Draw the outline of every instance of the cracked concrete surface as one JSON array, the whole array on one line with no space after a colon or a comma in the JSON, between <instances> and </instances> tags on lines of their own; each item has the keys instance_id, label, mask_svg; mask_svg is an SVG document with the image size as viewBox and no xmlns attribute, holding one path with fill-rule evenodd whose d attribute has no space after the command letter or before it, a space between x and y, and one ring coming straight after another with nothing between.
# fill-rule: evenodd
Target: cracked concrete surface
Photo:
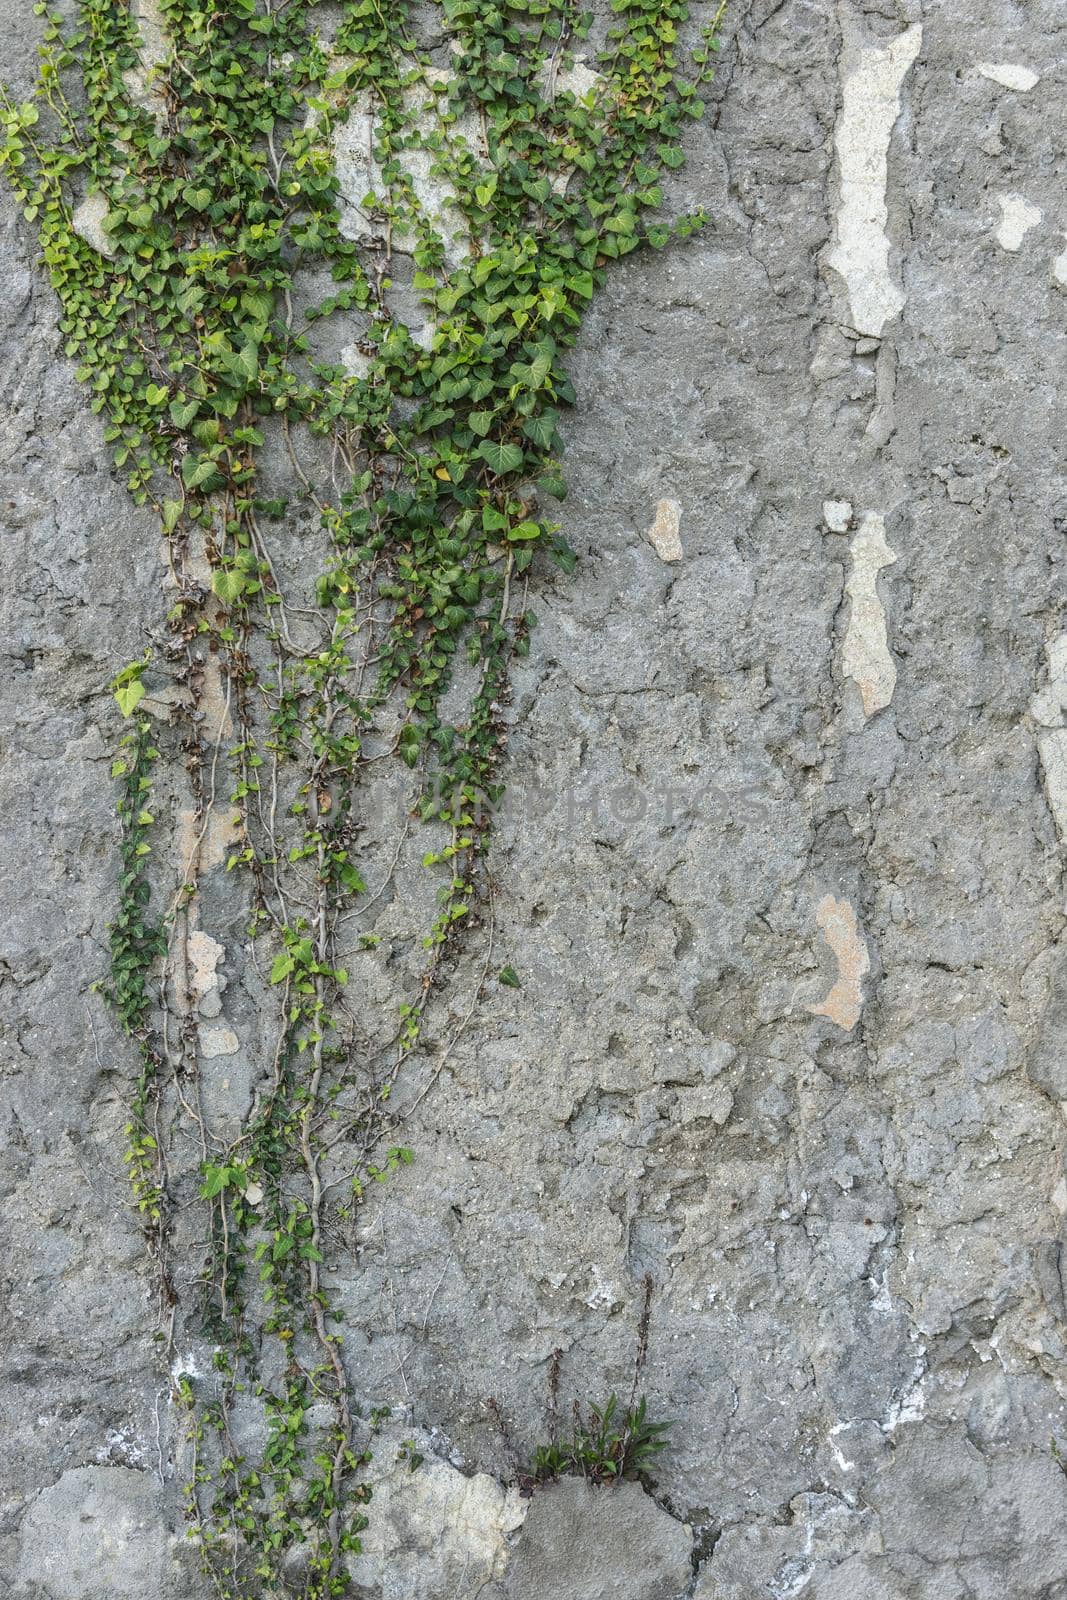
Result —
<instances>
[{"instance_id":1,"label":"cracked concrete surface","mask_svg":"<svg viewBox=\"0 0 1067 1600\"><path fill-rule=\"evenodd\" d=\"M497 950L523 987L494 989L459 1048L441 1065L447 1017L427 1022L427 1053L402 1087L415 1161L377 1194L343 1261L349 1359L368 1404L399 1405L432 1475L413 1492L391 1442L376 1445L382 1549L426 1551L421 1569L368 1556L358 1575L368 1597L390 1600L390 1573L419 1571L426 1600L550 1592L551 1558L577 1524L569 1496L534 1498L538 1537L508 1519L506 1486L548 1431L548 1366L561 1349L560 1404L629 1391L645 1275L655 1283L644 1386L652 1413L675 1421L645 1518L662 1531L619 1568L619 1594L712 1600L1066 1600L1067 1484L1048 1446L1067 1443L1063 1108L1067 1101L1067 954L1059 790L1067 474L1063 470L1065 300L1052 265L1062 247L1067 18L1059 1L754 0L738 6L712 113L690 133L690 165L669 179L670 204L707 206L713 225L684 248L625 262L593 309L571 367L581 403L568 419L566 534L583 558L574 576L540 583L537 632L511 706L514 796L495 844ZM179 1546L182 1457L150 1341L154 1318L119 1175L129 1054L87 988L103 971L113 871L107 678L161 606L156 529L109 476L99 427L60 354L52 303L18 212L4 195L2 236L5 805L9 904L3 957L3 1479L0 1561L16 1600L89 1600L79 1563L94 1526L130 1530L111 1593L201 1597ZM239 892L218 851L203 891L202 925L226 951L224 1012L240 1053L209 1065L220 1107L240 1113L257 1021ZM871 579L897 680L874 716L844 675L855 539L876 506L896 563ZM840 941L864 1000L853 1026L813 1013L836 981L817 919L827 901L851 911ZM682 559L658 561L643 534L666 486L685 509ZM1022 195L1046 220L1011 251L994 238L1002 195ZM31 67L36 23L19 0L9 27L13 75ZM210 1384L210 1357L189 1330L187 1366ZM591 1499L605 1542L620 1502ZM402 908L382 904L378 927L399 940ZM1037 76L1030 89L1005 83L1004 60ZM855 73L879 72L862 118ZM458 982L475 983L481 955L473 948Z\"/></svg>"}]
</instances>

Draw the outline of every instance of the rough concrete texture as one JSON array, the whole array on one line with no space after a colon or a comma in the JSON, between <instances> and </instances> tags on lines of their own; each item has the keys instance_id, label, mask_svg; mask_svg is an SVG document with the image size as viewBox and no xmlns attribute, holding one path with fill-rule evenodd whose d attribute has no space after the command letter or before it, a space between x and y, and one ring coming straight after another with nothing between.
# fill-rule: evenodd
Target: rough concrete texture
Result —
<instances>
[{"instance_id":1,"label":"rough concrete texture","mask_svg":"<svg viewBox=\"0 0 1067 1600\"><path fill-rule=\"evenodd\" d=\"M691 1530L662 1509L635 1483L624 1483L613 1489L596 1488L579 1478L569 1478L539 1492L529 1510L518 1547L499 1592L501 1600L616 1600L674 1600L688 1588L693 1574Z\"/></svg>"},{"instance_id":2,"label":"rough concrete texture","mask_svg":"<svg viewBox=\"0 0 1067 1600\"><path fill-rule=\"evenodd\" d=\"M369 1401L408 1406L429 1465L376 1448L382 1521L358 1574L368 1596L414 1593L410 1551L424 1550L423 1600L597 1592L559 1589L561 1551L591 1575L597 1536L615 1594L729 1600L1063 1600L1067 1595L1067 1483L1049 1449L1067 1440L1063 1118L1067 1095L1063 851L1067 788L1062 689L1067 478L1064 468L1067 15L1060 0L737 0L714 113L694 129L670 202L706 205L713 225L684 248L626 261L594 307L571 367L581 403L569 419L567 534L583 558L575 575L537 586L538 632L511 708L514 802L495 843L497 955L523 986L495 988L447 1059L443 1017L401 1089L415 1161L373 1197L343 1271L350 1362ZM150 1337L156 1322L119 1173L129 1055L88 989L103 969L114 865L107 677L140 649L161 604L156 530L108 473L101 432L59 351L54 309L27 231L5 195L2 232L5 816L3 1271L0 1562L18 1600L199 1593L192 1569L173 1576L182 1464ZM505 1488L546 1435L550 1357L561 1348L561 1403L629 1392L645 1274L655 1283L644 1385L653 1415L674 1419L653 1502L568 1486L534 1495L522 1527ZM207 1061L222 1105L246 1063L254 1015L241 947L241 906L199 924L227 957L202 963L207 1024L240 1037L241 1053ZM37 25L25 0L7 12L8 73L26 81ZM675 502L684 549L666 563L646 532L660 502ZM848 667L858 628L878 645L874 702ZM87 1588L77 1539L105 1539L114 1573ZM873 526L883 531L887 558L855 544Z\"/></svg>"}]
</instances>

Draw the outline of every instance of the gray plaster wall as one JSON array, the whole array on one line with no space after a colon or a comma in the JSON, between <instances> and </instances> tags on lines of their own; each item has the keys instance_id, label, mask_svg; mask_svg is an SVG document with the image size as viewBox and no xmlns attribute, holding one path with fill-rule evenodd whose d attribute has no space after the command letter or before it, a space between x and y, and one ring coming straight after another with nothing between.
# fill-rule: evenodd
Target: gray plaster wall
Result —
<instances>
[{"instance_id":1,"label":"gray plaster wall","mask_svg":"<svg viewBox=\"0 0 1067 1600\"><path fill-rule=\"evenodd\" d=\"M627 261L593 309L571 367L581 401L568 422L567 536L583 558L574 576L539 585L535 643L517 678L510 754L515 800L494 845L496 951L523 987L495 987L448 1059L444 1018L402 1088L415 1157L365 1209L339 1281L361 1393L397 1410L376 1444L374 1514L356 1591L376 1600L755 1600L1063 1600L1067 1595L1067 1482L1049 1446L1067 1440L1063 1113L1067 1090L1063 851L1067 835L1067 641L1064 637L1067 269L1067 14L1059 0L737 0L714 115L695 129L671 199L708 208L713 224L685 248ZM109 679L161 608L157 530L109 473L100 428L64 359L30 233L4 193L0 239L4 866L0 1337L0 1567L16 1600L200 1599L200 1580L181 1541L177 1433L151 1340L155 1310L121 1176L123 1090L133 1063L88 986L103 973L114 867ZM654 1282L645 1387L653 1413L674 1423L654 1495L566 1484L522 1498L516 1471L546 1434L552 1352L560 1349L560 1403L629 1392L646 1275ZM7 72L26 81L36 27L28 0L6 0ZM240 940L226 935L231 1007L240 1007ZM415 1474L398 1455L412 1438L427 1459Z\"/></svg>"}]
</instances>

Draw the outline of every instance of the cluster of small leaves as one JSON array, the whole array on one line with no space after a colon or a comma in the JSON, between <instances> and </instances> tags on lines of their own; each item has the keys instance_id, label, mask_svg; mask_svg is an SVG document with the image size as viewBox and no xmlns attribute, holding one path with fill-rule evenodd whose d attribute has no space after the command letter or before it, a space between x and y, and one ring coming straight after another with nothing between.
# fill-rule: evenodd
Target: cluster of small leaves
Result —
<instances>
[{"instance_id":1,"label":"cluster of small leaves","mask_svg":"<svg viewBox=\"0 0 1067 1600\"><path fill-rule=\"evenodd\" d=\"M605 1484L647 1475L666 1446L671 1422L649 1422L645 1397L623 1411L614 1393L603 1407L590 1404L588 1417L584 1417L578 1404L574 1405L572 1433L569 1439L553 1441L536 1449L529 1476L535 1482L551 1481L563 1476L583 1476L596 1483Z\"/></svg>"},{"instance_id":2,"label":"cluster of small leaves","mask_svg":"<svg viewBox=\"0 0 1067 1600\"><path fill-rule=\"evenodd\" d=\"M151 888L146 864L151 851L149 836L155 819L151 811L152 769L159 756L148 717L138 716L121 742L111 773L119 782L119 906L110 927L110 981L101 986L125 1031L136 1043L141 1067L130 1099L126 1159L132 1189L150 1249L159 1258L165 1199L158 1137L152 1116L161 1063L152 1030L153 972L165 950L165 931L150 912ZM144 661L123 669L114 682L115 694L125 700L132 714L144 694L140 679Z\"/></svg>"},{"instance_id":3,"label":"cluster of small leaves","mask_svg":"<svg viewBox=\"0 0 1067 1600\"><path fill-rule=\"evenodd\" d=\"M573 69L594 22L573 0L439 0L448 71L418 43L408 0L343 0L333 38L317 25L317 0L159 0L170 45L149 71L128 0L80 0L73 27L45 8L38 93L24 104L0 94L0 161L35 227L61 310L61 332L135 500L157 507L175 575L171 660L203 643L222 663L240 737L229 753L238 837L228 867L250 873L253 939L270 941L269 978L278 999L278 1043L238 1141L204 1158L199 1199L206 1212L205 1318L224 1398L184 1377L177 1387L195 1451L189 1512L224 1600L287 1592L295 1560L306 1600L348 1593L367 1497L336 1308L324 1280L322 1163L342 1126L360 1130L350 1203L410 1159L383 1110L457 931L477 920L478 866L501 789L511 662L530 648L526 589L539 558L569 571L575 561L550 508L565 496L559 416L574 398L564 361L611 261L699 228L701 215L663 221L663 175L681 164L684 125L700 115L722 10L691 34L686 0L611 0L616 21L591 73ZM364 785L385 729L394 757L420 776L419 814L448 838L424 860L439 882L420 990L401 1007L388 1071L355 1057L343 1017L349 973L336 951L339 921L368 898L357 847ZM141 707L147 658L120 671L115 696L134 724L120 757L121 895L112 934L112 1003L142 1052L130 1123L134 1189L161 1264L167 1208L158 1127L163 1071L153 964L166 955L166 931L148 917L148 772L157 754ZM262 495L256 466L266 437L322 437L345 473L314 484L293 456L330 551L314 586L315 622L296 628L269 549L269 529L289 508ZM571 1469L602 1479L642 1470L663 1442L641 1405L620 1417L614 1399L536 1466L539 1477ZM369 193L341 196L333 139L351 122L370 130ZM351 316L360 320L361 375L314 356L317 327ZM239 1392L256 1398L269 1440L252 1458L233 1446L228 1411ZM410 255L426 328L410 327L393 309L394 248ZM464 661L474 681L465 715L445 717L442 700ZM74 214L84 196L96 197L106 248L88 241ZM297 321L311 272L333 287ZM202 736L194 726L182 747L202 782ZM314 1430L308 1412L326 1398L334 1420ZM210 589L187 558L195 546L210 564Z\"/></svg>"}]
</instances>

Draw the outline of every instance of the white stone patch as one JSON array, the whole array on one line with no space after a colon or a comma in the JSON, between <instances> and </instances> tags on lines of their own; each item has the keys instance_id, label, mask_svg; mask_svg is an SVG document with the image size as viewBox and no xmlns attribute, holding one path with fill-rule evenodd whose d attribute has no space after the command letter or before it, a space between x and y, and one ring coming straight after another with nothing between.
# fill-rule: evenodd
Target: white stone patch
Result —
<instances>
[{"instance_id":1,"label":"white stone patch","mask_svg":"<svg viewBox=\"0 0 1067 1600\"><path fill-rule=\"evenodd\" d=\"M1060 840L1067 843L1067 633L1062 633L1047 645L1048 686L1031 701L1030 712L1038 727L1037 742L1049 804Z\"/></svg>"},{"instance_id":2,"label":"white stone patch","mask_svg":"<svg viewBox=\"0 0 1067 1600\"><path fill-rule=\"evenodd\" d=\"M222 994L228 980L217 969L226 956L223 945L199 928L193 927L188 933L186 944L190 998L193 1011L198 1017L198 1044L200 1053L206 1060L237 1054L240 1041L233 1029L219 1020L222 1009Z\"/></svg>"},{"instance_id":3,"label":"white stone patch","mask_svg":"<svg viewBox=\"0 0 1067 1600\"><path fill-rule=\"evenodd\" d=\"M584 1303L592 1310L604 1309L611 1310L623 1304L619 1289L615 1282L605 1277L598 1266L594 1262L590 1267L592 1287Z\"/></svg>"},{"instance_id":4,"label":"white stone patch","mask_svg":"<svg viewBox=\"0 0 1067 1600\"><path fill-rule=\"evenodd\" d=\"M882 1432L889 1434L902 1425L919 1422L924 1418L927 1404L925 1351L922 1351L916 1362L911 1383L900 1395L891 1398L881 1423Z\"/></svg>"},{"instance_id":5,"label":"white stone patch","mask_svg":"<svg viewBox=\"0 0 1067 1600\"><path fill-rule=\"evenodd\" d=\"M224 980L218 970L219 965L225 958L225 947L207 933L195 928L189 932L186 942L186 950L189 967L189 986L194 1005L201 1006L206 997L219 991Z\"/></svg>"},{"instance_id":6,"label":"white stone patch","mask_svg":"<svg viewBox=\"0 0 1067 1600\"><path fill-rule=\"evenodd\" d=\"M200 1027L198 1031L200 1052L207 1060L236 1054L239 1048L239 1041L233 1030L224 1025L209 1025Z\"/></svg>"},{"instance_id":7,"label":"white stone patch","mask_svg":"<svg viewBox=\"0 0 1067 1600\"><path fill-rule=\"evenodd\" d=\"M1052 264L1052 275L1055 282L1062 288L1067 289L1067 239L1065 239L1065 248Z\"/></svg>"},{"instance_id":8,"label":"white stone patch","mask_svg":"<svg viewBox=\"0 0 1067 1600\"><path fill-rule=\"evenodd\" d=\"M816 920L837 964L837 978L825 1000L821 1004L807 1008L812 1015L826 1017L844 1030L849 1032L859 1020L863 1001L863 983L870 969L870 960L865 939L859 927L854 909L848 901L838 900L832 895L825 895L816 909Z\"/></svg>"},{"instance_id":9,"label":"white stone patch","mask_svg":"<svg viewBox=\"0 0 1067 1600\"><path fill-rule=\"evenodd\" d=\"M683 552L680 535L681 505L673 499L662 499L657 503L654 521L647 531L646 537L664 563L674 563L682 560Z\"/></svg>"},{"instance_id":10,"label":"white stone patch","mask_svg":"<svg viewBox=\"0 0 1067 1600\"><path fill-rule=\"evenodd\" d=\"M347 373L351 376L366 378L370 373L372 362L372 358L366 354L356 345L352 344L344 347L340 351L340 360Z\"/></svg>"},{"instance_id":11,"label":"white stone patch","mask_svg":"<svg viewBox=\"0 0 1067 1600\"><path fill-rule=\"evenodd\" d=\"M828 500L823 503L823 517L825 525L830 532L842 534L847 532L851 526L853 514L853 506L849 501Z\"/></svg>"},{"instance_id":12,"label":"white stone patch","mask_svg":"<svg viewBox=\"0 0 1067 1600\"><path fill-rule=\"evenodd\" d=\"M1027 233L1042 221L1042 211L1018 194L1013 193L997 197L1001 211L1001 220L996 232L996 241L1005 251L1015 252L1019 250Z\"/></svg>"},{"instance_id":13,"label":"white stone patch","mask_svg":"<svg viewBox=\"0 0 1067 1600\"><path fill-rule=\"evenodd\" d=\"M116 247L105 227L105 223L110 213L106 199L102 194L96 193L87 197L74 209L71 220L74 231L87 243L100 254L110 259L116 255Z\"/></svg>"},{"instance_id":14,"label":"white stone patch","mask_svg":"<svg viewBox=\"0 0 1067 1600\"><path fill-rule=\"evenodd\" d=\"M544 94L553 96L558 93L568 93L581 100L603 82L603 75L590 68L584 59L578 58L571 67L560 67L552 74L549 61L545 63L538 77L539 86Z\"/></svg>"},{"instance_id":15,"label":"white stone patch","mask_svg":"<svg viewBox=\"0 0 1067 1600\"><path fill-rule=\"evenodd\" d=\"M381 230L363 205L368 195L385 189L374 153L375 125L373 100L368 93L357 97L345 122L333 132L333 150L339 184L340 232L357 242L377 236ZM417 147L403 152L402 159L419 208L442 238L448 260L457 262L469 253L469 235L460 212L452 205L456 191L446 178L432 171L445 158L445 153ZM427 139L439 131L432 91L423 84L404 90L404 108L415 116L415 131ZM448 129L448 137L483 162L480 123L474 114L465 114ZM399 252L410 253L417 245L414 231L394 228L393 245ZM455 74L435 68L429 75L446 84Z\"/></svg>"},{"instance_id":16,"label":"white stone patch","mask_svg":"<svg viewBox=\"0 0 1067 1600\"><path fill-rule=\"evenodd\" d=\"M394 1416L380 1435L374 1450L373 1500L375 1515L361 1538L363 1553L349 1559L356 1581L400 1598L431 1594L469 1600L503 1576L510 1555L510 1537L522 1525L530 1504L515 1487L505 1489L495 1478L483 1472L467 1476L435 1453L431 1436ZM412 1448L424 1459L412 1470Z\"/></svg>"},{"instance_id":17,"label":"white stone patch","mask_svg":"<svg viewBox=\"0 0 1067 1600\"><path fill-rule=\"evenodd\" d=\"M859 529L850 543L851 572L844 588L851 604L842 656L842 672L857 684L860 690L865 718L869 718L891 702L897 675L889 649L885 611L878 593L877 579L880 571L898 559L886 541L884 518L880 513L864 513Z\"/></svg>"},{"instance_id":18,"label":"white stone patch","mask_svg":"<svg viewBox=\"0 0 1067 1600\"><path fill-rule=\"evenodd\" d=\"M836 222L836 240L827 262L844 279L849 297L852 327L861 335L880 337L885 324L901 311L906 296L890 275L887 224L888 152L891 135L900 112L900 96L904 78L918 55L922 39L922 25L913 24L885 47L870 46L849 52L856 64L844 76L842 109L835 131L835 148L839 165L840 199Z\"/></svg>"},{"instance_id":19,"label":"white stone patch","mask_svg":"<svg viewBox=\"0 0 1067 1600\"><path fill-rule=\"evenodd\" d=\"M1025 66L1007 63L985 63L978 63L978 71L984 77L1006 88L1022 93L1027 93L1039 82L1039 75Z\"/></svg>"},{"instance_id":20,"label":"white stone patch","mask_svg":"<svg viewBox=\"0 0 1067 1600\"><path fill-rule=\"evenodd\" d=\"M173 1385L175 1388L182 1377L201 1379L209 1375L206 1370L201 1366L195 1353L191 1349L184 1357L177 1351L172 1360L169 1370ZM170 1398L173 1402L173 1391Z\"/></svg>"},{"instance_id":21,"label":"white stone patch","mask_svg":"<svg viewBox=\"0 0 1067 1600\"><path fill-rule=\"evenodd\" d=\"M163 109L163 96L157 80L158 69L165 63L168 55L168 43L163 15L157 0L134 0L131 9L139 32L138 65L123 73L123 80L132 101L137 105L155 115Z\"/></svg>"},{"instance_id":22,"label":"white stone patch","mask_svg":"<svg viewBox=\"0 0 1067 1600\"><path fill-rule=\"evenodd\" d=\"M839 1468L846 1473L855 1470L855 1464L847 1459L836 1442L836 1437L840 1434L848 1431L853 1424L849 1422L840 1422L830 1429L828 1439L831 1451Z\"/></svg>"}]
</instances>

